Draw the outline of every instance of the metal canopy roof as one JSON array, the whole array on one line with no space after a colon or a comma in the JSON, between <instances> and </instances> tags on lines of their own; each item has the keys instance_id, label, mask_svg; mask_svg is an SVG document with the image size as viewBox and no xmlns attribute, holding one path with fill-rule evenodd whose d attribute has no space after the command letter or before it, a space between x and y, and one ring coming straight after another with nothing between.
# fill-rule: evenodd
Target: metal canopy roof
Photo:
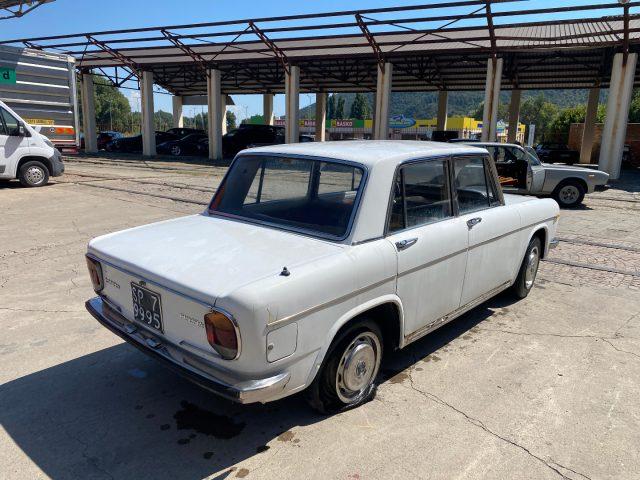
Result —
<instances>
[{"instance_id":1,"label":"metal canopy roof","mask_svg":"<svg viewBox=\"0 0 640 480\"><path fill-rule=\"evenodd\" d=\"M79 68L103 74L120 87L135 80L142 70L154 71L154 82L175 95L206 94L206 68L219 68L222 72L222 88L225 93L280 93L284 91L284 74L290 65L299 65L301 72L301 92L375 91L378 64L387 60L394 64L393 91L478 90L484 89L487 59L494 56L504 57L503 88L543 89L548 88L587 88L595 85L608 86L613 55L619 51L626 52L640 50L640 15L630 13L640 2L631 2L624 6L615 1L586 6L539 8L546 0L464 0L437 4L230 21L85 33L3 41L0 45L21 43L29 47L61 51L75 57ZM523 15L536 15L542 21L518 23ZM517 2L527 9L511 10L499 8Z\"/></svg>"}]
</instances>

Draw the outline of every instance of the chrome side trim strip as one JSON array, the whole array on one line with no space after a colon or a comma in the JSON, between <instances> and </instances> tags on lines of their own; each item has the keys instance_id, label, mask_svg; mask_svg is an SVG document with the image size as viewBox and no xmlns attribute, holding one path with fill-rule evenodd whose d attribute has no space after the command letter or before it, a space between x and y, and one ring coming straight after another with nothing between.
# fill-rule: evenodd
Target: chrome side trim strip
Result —
<instances>
[{"instance_id":1,"label":"chrome side trim strip","mask_svg":"<svg viewBox=\"0 0 640 480\"><path fill-rule=\"evenodd\" d=\"M415 341L433 331L444 325L493 297L502 291L511 286L511 282L506 282L495 288L474 300L450 313L404 337L404 346Z\"/></svg>"},{"instance_id":2,"label":"chrome side trim strip","mask_svg":"<svg viewBox=\"0 0 640 480\"><path fill-rule=\"evenodd\" d=\"M267 326L270 330L281 327L297 320L302 317L306 316L328 307L335 305L367 291L383 285L388 282L396 279L396 275L393 275L372 284L366 286L342 296L336 298L332 300L322 303L286 317L267 323Z\"/></svg>"}]
</instances>

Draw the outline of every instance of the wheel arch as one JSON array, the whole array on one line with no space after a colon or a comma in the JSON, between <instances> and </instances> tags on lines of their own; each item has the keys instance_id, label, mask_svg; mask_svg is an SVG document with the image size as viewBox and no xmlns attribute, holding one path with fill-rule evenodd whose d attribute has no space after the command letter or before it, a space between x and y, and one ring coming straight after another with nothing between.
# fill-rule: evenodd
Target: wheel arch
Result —
<instances>
[{"instance_id":1,"label":"wheel arch","mask_svg":"<svg viewBox=\"0 0 640 480\"><path fill-rule=\"evenodd\" d=\"M345 313L335 323L327 335L325 342L317 356L309 377L307 381L307 385L311 384L325 361L330 348L335 338L343 331L358 321L364 318L371 319L379 326L383 336L383 346L385 350L393 350L404 347L404 314L401 300L397 295L391 294L376 298L361 304Z\"/></svg>"},{"instance_id":2,"label":"wheel arch","mask_svg":"<svg viewBox=\"0 0 640 480\"><path fill-rule=\"evenodd\" d=\"M30 161L36 161L42 163L47 169L50 176L52 172L52 165L50 160L44 157L28 155L21 158L18 162L16 169L16 179L19 175L20 170L24 164Z\"/></svg>"},{"instance_id":3,"label":"wheel arch","mask_svg":"<svg viewBox=\"0 0 640 480\"><path fill-rule=\"evenodd\" d=\"M565 178L559 182L557 186L555 187L554 192L558 191L564 186L571 183L577 183L581 185L584 189L585 194L589 191L588 183L583 179L579 177L567 177L569 178Z\"/></svg>"}]
</instances>

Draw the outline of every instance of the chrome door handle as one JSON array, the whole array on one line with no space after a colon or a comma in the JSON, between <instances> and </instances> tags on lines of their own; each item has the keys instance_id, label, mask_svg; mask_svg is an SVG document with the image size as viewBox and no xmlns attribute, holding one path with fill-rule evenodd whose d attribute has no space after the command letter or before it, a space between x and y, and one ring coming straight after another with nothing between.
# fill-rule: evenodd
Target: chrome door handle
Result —
<instances>
[{"instance_id":1,"label":"chrome door handle","mask_svg":"<svg viewBox=\"0 0 640 480\"><path fill-rule=\"evenodd\" d=\"M396 246L398 251L406 250L408 248L412 246L417 243L418 239L417 238L414 238L410 239L399 241L395 243Z\"/></svg>"},{"instance_id":2,"label":"chrome door handle","mask_svg":"<svg viewBox=\"0 0 640 480\"><path fill-rule=\"evenodd\" d=\"M482 218L478 217L477 218L473 218L467 221L467 225L469 229L470 230L480 223L482 220Z\"/></svg>"}]
</instances>

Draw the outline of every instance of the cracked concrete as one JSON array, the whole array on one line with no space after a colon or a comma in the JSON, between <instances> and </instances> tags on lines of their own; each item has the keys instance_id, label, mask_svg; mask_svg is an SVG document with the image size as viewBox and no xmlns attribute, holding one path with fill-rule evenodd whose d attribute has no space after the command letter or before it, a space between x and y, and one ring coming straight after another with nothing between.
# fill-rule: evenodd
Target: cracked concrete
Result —
<instances>
[{"instance_id":1,"label":"cracked concrete","mask_svg":"<svg viewBox=\"0 0 640 480\"><path fill-rule=\"evenodd\" d=\"M382 367L384 379L375 400L357 409L326 418L313 414L299 396L264 406L236 406L220 400L180 378L123 343L99 325L84 311L83 302L92 295L83 255L89 238L103 233L199 211L201 207L143 194L195 185L194 198L202 198L209 185L213 190L222 171L172 162L169 169L156 168L139 195L98 189L65 182L32 191L5 184L0 190L5 209L0 237L0 362L0 478L111 479L295 478L328 479L446 478L451 479L640 479L640 293L625 282L602 282L589 271L544 264L538 286L526 300L514 303L502 295L401 351L389 354ZM630 231L638 231L636 218L594 204L589 209L563 212L561 234L574 237L594 224L589 241L637 246ZM224 440L189 430L178 431L174 416L185 401L245 426L238 436ZM122 176L126 191L153 163L99 163L90 164L69 163L67 179ZM119 180L101 180L117 187Z\"/></svg>"}]
</instances>

